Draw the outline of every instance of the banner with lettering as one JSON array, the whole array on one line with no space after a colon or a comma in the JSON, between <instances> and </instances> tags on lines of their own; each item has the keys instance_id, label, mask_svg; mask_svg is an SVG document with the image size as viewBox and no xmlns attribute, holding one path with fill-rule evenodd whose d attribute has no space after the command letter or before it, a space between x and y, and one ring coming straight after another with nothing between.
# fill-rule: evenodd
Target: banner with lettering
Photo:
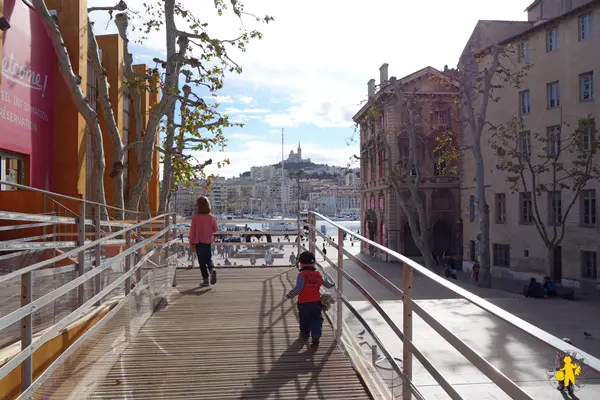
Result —
<instances>
[{"instance_id":1,"label":"banner with lettering","mask_svg":"<svg viewBox=\"0 0 600 400\"><path fill-rule=\"evenodd\" d=\"M11 28L4 32L2 51L0 95L0 150L5 150L29 156L31 181L32 186L45 188L52 179L54 145L53 140L54 86L57 61L52 44L35 10L25 0L4 0L3 16L8 19Z\"/></svg>"}]
</instances>

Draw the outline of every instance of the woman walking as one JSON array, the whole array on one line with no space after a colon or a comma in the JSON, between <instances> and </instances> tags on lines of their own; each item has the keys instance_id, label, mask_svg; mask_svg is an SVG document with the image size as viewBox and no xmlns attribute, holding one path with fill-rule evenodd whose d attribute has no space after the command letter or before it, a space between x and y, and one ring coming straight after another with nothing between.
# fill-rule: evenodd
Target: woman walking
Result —
<instances>
[{"instance_id":1,"label":"woman walking","mask_svg":"<svg viewBox=\"0 0 600 400\"><path fill-rule=\"evenodd\" d=\"M211 212L211 206L207 197L203 196L197 199L197 205L196 214L192 217L192 221L190 230L189 239L190 246L197 254L199 265L203 280L201 286L214 285L217 280L217 274L214 268L214 264L212 260L212 244L214 241L214 233L218 231L218 225L215 217Z\"/></svg>"}]
</instances>

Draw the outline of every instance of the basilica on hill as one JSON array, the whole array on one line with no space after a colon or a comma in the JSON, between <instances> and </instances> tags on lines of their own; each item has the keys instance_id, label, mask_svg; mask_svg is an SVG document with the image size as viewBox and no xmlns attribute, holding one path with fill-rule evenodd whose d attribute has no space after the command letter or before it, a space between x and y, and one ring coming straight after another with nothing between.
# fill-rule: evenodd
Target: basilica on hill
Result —
<instances>
[{"instance_id":1,"label":"basilica on hill","mask_svg":"<svg viewBox=\"0 0 600 400\"><path fill-rule=\"evenodd\" d=\"M311 163L311 159L310 158L306 159L302 159L302 151L301 146L299 141L297 151L295 154L293 150L290 151L288 159L285 161L288 163Z\"/></svg>"}]
</instances>

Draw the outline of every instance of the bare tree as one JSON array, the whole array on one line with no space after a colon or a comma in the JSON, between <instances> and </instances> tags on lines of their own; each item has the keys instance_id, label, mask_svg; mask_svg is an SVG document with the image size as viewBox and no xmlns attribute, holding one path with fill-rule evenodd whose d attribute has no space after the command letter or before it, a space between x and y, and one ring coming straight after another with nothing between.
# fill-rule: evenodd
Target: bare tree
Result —
<instances>
[{"instance_id":1,"label":"bare tree","mask_svg":"<svg viewBox=\"0 0 600 400\"><path fill-rule=\"evenodd\" d=\"M544 134L535 133L532 140L531 133L527 131L522 119L516 116L508 123L493 129L492 146L501 157L501 161L497 166L498 170L506 172L506 181L513 193L521 193L529 211L526 215L521 215L521 223L530 223L534 225L547 250L547 270L555 281L561 282L561 271L557 270L554 261L556 247L561 245L567 231L566 226L570 213L589 183L600 178L600 168L595 161L600 144L600 140L594 119L589 116L578 121L577 128L567 135L562 134L561 126L552 127ZM587 216L583 213L581 223L595 225L595 215L590 212ZM548 216L544 216L540 209L540 198L547 197ZM570 193L563 208L562 191Z\"/></svg>"},{"instance_id":2,"label":"bare tree","mask_svg":"<svg viewBox=\"0 0 600 400\"><path fill-rule=\"evenodd\" d=\"M465 150L470 149L475 162L478 211L480 218L480 269L479 287L491 287L490 230L490 211L486 199L485 168L482 153L482 139L489 125L487 113L490 102L500 102L497 91L507 86L519 87L523 78L531 67L528 63L521 66L515 66L515 46L509 45L493 45L482 52L470 55L470 61L462 62L453 78L460 86L461 91L460 104L462 110L463 140L466 145Z\"/></svg>"}]
</instances>

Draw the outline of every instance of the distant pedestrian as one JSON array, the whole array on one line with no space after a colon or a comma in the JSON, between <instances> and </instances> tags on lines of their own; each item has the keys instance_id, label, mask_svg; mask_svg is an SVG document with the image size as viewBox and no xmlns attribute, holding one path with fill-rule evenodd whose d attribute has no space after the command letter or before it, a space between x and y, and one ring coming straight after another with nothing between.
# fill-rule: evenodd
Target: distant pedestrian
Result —
<instances>
[{"instance_id":1,"label":"distant pedestrian","mask_svg":"<svg viewBox=\"0 0 600 400\"><path fill-rule=\"evenodd\" d=\"M214 233L218 231L218 226L216 218L211 212L211 207L210 202L207 197L203 196L197 199L196 214L192 217L192 221L190 229L189 240L190 246L196 251L203 280L200 286L206 286L210 284L214 285L217 280L217 275L212 258L212 244L214 241Z\"/></svg>"},{"instance_id":2,"label":"distant pedestrian","mask_svg":"<svg viewBox=\"0 0 600 400\"><path fill-rule=\"evenodd\" d=\"M307 340L311 335L313 345L318 345L322 334L322 325L323 325L321 296L320 291L321 285L330 288L334 286L334 284L324 279L320 272L315 269L316 260L313 253L306 251L299 255L298 259L300 267L300 271L297 278L296 286L286 296L287 300L298 296L298 302L300 329L300 337Z\"/></svg>"}]
</instances>

